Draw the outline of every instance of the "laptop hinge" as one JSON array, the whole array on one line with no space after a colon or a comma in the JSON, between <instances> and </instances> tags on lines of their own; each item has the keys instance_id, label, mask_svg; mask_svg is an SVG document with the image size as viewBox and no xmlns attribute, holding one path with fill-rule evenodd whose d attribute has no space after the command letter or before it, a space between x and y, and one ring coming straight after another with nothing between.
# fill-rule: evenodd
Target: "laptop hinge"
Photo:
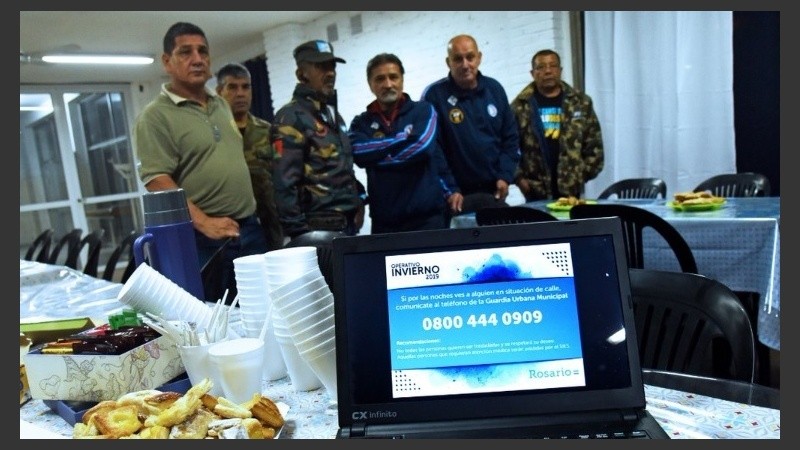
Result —
<instances>
[{"instance_id":1,"label":"laptop hinge","mask_svg":"<svg viewBox=\"0 0 800 450\"><path fill-rule=\"evenodd\" d=\"M625 411L621 412L623 422L637 422L641 419L640 418L638 411L634 410L630 411Z\"/></svg>"},{"instance_id":2,"label":"laptop hinge","mask_svg":"<svg viewBox=\"0 0 800 450\"><path fill-rule=\"evenodd\" d=\"M351 438L355 438L364 437L366 434L366 425L363 423L356 423L350 426L350 436Z\"/></svg>"}]
</instances>

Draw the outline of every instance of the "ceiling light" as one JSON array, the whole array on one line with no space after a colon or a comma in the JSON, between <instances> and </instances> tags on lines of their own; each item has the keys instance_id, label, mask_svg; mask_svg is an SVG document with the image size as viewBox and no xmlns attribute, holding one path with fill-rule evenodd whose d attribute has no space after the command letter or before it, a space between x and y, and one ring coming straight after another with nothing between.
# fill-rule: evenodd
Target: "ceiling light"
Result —
<instances>
[{"instance_id":1,"label":"ceiling light","mask_svg":"<svg viewBox=\"0 0 800 450\"><path fill-rule=\"evenodd\" d=\"M43 61L49 63L74 64L99 64L132 65L145 65L154 63L154 58L149 56L135 55L117 55L109 54L103 55L55 54L42 56Z\"/></svg>"}]
</instances>

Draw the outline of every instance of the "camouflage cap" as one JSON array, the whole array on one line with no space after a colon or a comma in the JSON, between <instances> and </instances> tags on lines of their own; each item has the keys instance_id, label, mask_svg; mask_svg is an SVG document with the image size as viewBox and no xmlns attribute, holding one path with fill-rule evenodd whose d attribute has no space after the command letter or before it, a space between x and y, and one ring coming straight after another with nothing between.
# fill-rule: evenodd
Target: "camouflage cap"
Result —
<instances>
[{"instance_id":1,"label":"camouflage cap","mask_svg":"<svg viewBox=\"0 0 800 450\"><path fill-rule=\"evenodd\" d=\"M347 63L344 59L334 56L332 46L329 42L322 40L313 40L302 44L295 48L293 52L293 55L297 63L304 61L315 63L330 61L335 61L341 63Z\"/></svg>"}]
</instances>

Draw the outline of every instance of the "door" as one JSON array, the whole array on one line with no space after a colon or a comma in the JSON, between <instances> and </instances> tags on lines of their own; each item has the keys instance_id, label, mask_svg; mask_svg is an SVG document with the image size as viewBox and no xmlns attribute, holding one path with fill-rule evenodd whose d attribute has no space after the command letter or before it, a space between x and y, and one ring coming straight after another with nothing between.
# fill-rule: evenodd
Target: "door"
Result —
<instances>
[{"instance_id":1,"label":"door","mask_svg":"<svg viewBox=\"0 0 800 450\"><path fill-rule=\"evenodd\" d=\"M130 134L132 114L129 85L57 86L30 86L20 85L20 259L40 231L52 228L56 240L74 228L84 229L84 235L101 228L105 230L100 259L101 271L108 256L116 246L130 231L143 229L140 197L144 191L137 178ZM79 269L85 260L85 254L80 257Z\"/></svg>"}]
</instances>

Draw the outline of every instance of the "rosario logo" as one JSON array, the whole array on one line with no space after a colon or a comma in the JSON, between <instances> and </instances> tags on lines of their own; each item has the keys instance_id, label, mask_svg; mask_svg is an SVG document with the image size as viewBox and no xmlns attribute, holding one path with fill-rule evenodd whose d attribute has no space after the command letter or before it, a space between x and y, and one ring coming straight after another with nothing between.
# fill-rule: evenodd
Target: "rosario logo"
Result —
<instances>
[{"instance_id":1,"label":"rosario logo","mask_svg":"<svg viewBox=\"0 0 800 450\"><path fill-rule=\"evenodd\" d=\"M454 108L449 111L449 118L453 124L460 124L464 119L464 113L458 108Z\"/></svg>"}]
</instances>

